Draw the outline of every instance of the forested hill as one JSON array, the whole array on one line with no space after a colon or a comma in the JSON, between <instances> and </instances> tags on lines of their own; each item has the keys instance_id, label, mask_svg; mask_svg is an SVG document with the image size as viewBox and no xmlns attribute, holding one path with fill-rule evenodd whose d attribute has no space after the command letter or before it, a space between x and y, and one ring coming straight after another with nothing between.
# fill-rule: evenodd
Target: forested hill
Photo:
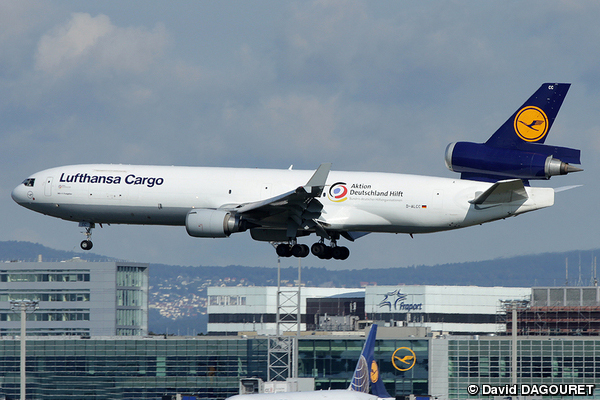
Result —
<instances>
[{"instance_id":1,"label":"forested hill","mask_svg":"<svg viewBox=\"0 0 600 400\"><path fill-rule=\"evenodd\" d=\"M85 253L57 250L49 248L37 243L18 241L0 241L0 262L22 261L29 262L33 262L38 260L38 256L42 255L42 260L48 262L69 260L77 257L89 261L113 261L114 259L93 253Z\"/></svg>"},{"instance_id":2,"label":"forested hill","mask_svg":"<svg viewBox=\"0 0 600 400\"><path fill-rule=\"evenodd\" d=\"M585 285L590 285L593 260L596 254L600 255L600 249L557 253L547 253L481 261L428 266L422 265L406 268L372 268L357 270L331 270L307 266L302 268L302 282L308 286L349 287L359 287L365 284L389 285L406 284L501 286L519 286L526 287L563 285L565 281L565 265L568 258L569 270L569 285L577 285L579 281L579 272L581 268L581 282ZM256 285L276 285L276 269L269 267L249 267L240 265L223 267L199 266L175 266L160 264L150 264L150 285L178 277L186 279L217 282L225 280L231 284ZM114 259L91 253L61 251L48 248L41 245L27 242L3 241L0 245L0 261L35 261L40 254L44 261L66 260L76 257L92 261L106 261ZM282 268L282 280L293 282L297 277L297 267ZM310 265L311 258L307 258L304 263Z\"/></svg>"}]
</instances>

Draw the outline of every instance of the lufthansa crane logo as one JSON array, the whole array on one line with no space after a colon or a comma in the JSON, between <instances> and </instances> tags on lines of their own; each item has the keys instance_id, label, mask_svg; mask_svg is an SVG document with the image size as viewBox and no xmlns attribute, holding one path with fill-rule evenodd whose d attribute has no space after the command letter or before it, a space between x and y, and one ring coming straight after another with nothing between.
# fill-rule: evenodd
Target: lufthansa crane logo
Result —
<instances>
[{"instance_id":1,"label":"lufthansa crane logo","mask_svg":"<svg viewBox=\"0 0 600 400\"><path fill-rule=\"evenodd\" d=\"M372 361L370 376L371 380L372 383L376 383L378 381L379 377L379 373L377 364L375 360Z\"/></svg>"},{"instance_id":2,"label":"lufthansa crane logo","mask_svg":"<svg viewBox=\"0 0 600 400\"><path fill-rule=\"evenodd\" d=\"M407 371L413 368L415 364L416 360L416 356L414 352L410 348L406 347L402 347L395 350L392 356L392 363L395 368L400 371Z\"/></svg>"},{"instance_id":3,"label":"lufthansa crane logo","mask_svg":"<svg viewBox=\"0 0 600 400\"><path fill-rule=\"evenodd\" d=\"M542 109L534 106L527 106L520 110L517 114L514 120L514 129L518 136L525 141L530 142L536 142L544 138L548 131L548 117Z\"/></svg>"}]
</instances>

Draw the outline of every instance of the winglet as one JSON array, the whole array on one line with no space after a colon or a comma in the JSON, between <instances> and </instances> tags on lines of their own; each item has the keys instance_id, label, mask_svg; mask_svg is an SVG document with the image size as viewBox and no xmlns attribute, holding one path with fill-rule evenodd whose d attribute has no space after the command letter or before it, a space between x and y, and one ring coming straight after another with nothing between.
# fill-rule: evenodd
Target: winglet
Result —
<instances>
[{"instance_id":1,"label":"winglet","mask_svg":"<svg viewBox=\"0 0 600 400\"><path fill-rule=\"evenodd\" d=\"M351 383L348 390L361 392L365 393L369 393L369 381L372 385L372 391L374 395L380 398L391 398L384 386L381 377L381 372L374 358L374 351L376 339L377 325L373 324L371 327L369 334L365 343L352 378Z\"/></svg>"},{"instance_id":2,"label":"winglet","mask_svg":"<svg viewBox=\"0 0 600 400\"><path fill-rule=\"evenodd\" d=\"M310 179L304 187L307 193L312 193L315 197L320 196L325 186L327 178L331 168L332 163L322 163L318 168Z\"/></svg>"}]
</instances>

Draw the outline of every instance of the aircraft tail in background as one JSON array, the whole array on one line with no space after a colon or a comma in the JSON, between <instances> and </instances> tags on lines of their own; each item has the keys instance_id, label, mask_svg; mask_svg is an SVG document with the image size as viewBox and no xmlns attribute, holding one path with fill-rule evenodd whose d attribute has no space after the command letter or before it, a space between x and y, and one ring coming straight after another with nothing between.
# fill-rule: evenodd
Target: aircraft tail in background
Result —
<instances>
[{"instance_id":1,"label":"aircraft tail in background","mask_svg":"<svg viewBox=\"0 0 600 400\"><path fill-rule=\"evenodd\" d=\"M227 400L373 400L394 399L386 390L381 379L380 371L377 363L374 358L374 351L376 339L377 325L372 325L361 353L349 387L345 389L325 390L298 392L266 393L247 394L232 396ZM370 387L372 394L369 394Z\"/></svg>"},{"instance_id":2,"label":"aircraft tail in background","mask_svg":"<svg viewBox=\"0 0 600 400\"><path fill-rule=\"evenodd\" d=\"M377 330L377 325L373 324L371 328L358 361L348 390L368 393L371 385L372 394L380 398L389 398L391 397L383 385L379 368L374 356L374 352Z\"/></svg>"}]
</instances>

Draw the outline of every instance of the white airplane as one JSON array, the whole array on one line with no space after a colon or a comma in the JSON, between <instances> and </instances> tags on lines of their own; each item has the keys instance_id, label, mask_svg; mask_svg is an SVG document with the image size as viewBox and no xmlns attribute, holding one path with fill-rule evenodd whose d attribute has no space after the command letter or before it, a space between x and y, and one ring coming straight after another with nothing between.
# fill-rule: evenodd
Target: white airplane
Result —
<instances>
[{"instance_id":1,"label":"white airplane","mask_svg":"<svg viewBox=\"0 0 600 400\"><path fill-rule=\"evenodd\" d=\"M331 164L324 163L315 171L285 170L96 164L61 166L32 174L13 190L12 197L17 203L36 212L79 223L85 229L86 239L81 242L81 249L92 249L91 233L96 224L184 225L192 237L223 238L249 229L252 239L274 243L279 256L306 257L310 252L322 259L347 259L349 248L337 244L341 237L351 241L372 232L416 234L451 230L502 219L554 205L554 189L528 186L531 179L543 179L582 170L568 163L580 164L580 150L543 144L570 85L545 83L484 143L459 142L448 145L445 157L448 168L462 174L460 179L388 173L331 171ZM321 239L310 248L297 240L313 233Z\"/></svg>"},{"instance_id":2,"label":"white airplane","mask_svg":"<svg viewBox=\"0 0 600 400\"><path fill-rule=\"evenodd\" d=\"M374 350L376 339L377 325L372 325L368 336L358 361L350 384L348 388L344 390L330 390L257 394L236 395L228 398L228 400L319 400L323 399L336 400L369 400L394 399L394 397L390 396L384 386L379 372L380 370L377 363L374 358ZM368 394L370 386L373 394Z\"/></svg>"}]
</instances>

